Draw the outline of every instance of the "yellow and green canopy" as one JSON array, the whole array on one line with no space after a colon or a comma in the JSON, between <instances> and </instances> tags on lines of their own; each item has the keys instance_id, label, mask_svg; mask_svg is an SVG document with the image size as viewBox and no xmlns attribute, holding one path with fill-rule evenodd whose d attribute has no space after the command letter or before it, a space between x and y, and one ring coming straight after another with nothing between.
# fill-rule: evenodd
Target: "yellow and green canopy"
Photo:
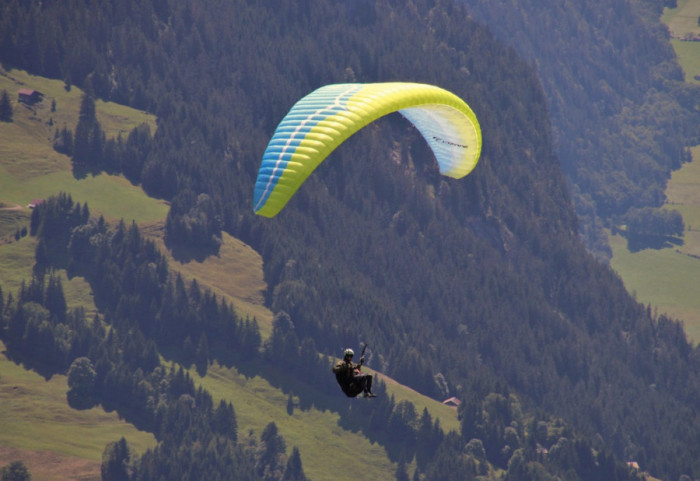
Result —
<instances>
[{"instance_id":1,"label":"yellow and green canopy","mask_svg":"<svg viewBox=\"0 0 700 481\"><path fill-rule=\"evenodd\" d=\"M477 163L481 149L481 131L476 117L468 105L454 94L435 86L425 84L396 82L367 84L337 84L321 87L298 101L279 124L263 155L254 191L254 212L272 218L283 208L305 180L332 151L353 134L378 118L399 111L420 131L435 155L441 174L455 178L461 178L473 170Z\"/></svg>"}]
</instances>

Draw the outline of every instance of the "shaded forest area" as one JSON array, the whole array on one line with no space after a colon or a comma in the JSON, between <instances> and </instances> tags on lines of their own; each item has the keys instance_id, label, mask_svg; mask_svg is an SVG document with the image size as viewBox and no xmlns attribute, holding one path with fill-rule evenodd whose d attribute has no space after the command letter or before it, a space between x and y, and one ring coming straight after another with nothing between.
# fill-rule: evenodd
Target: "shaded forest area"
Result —
<instances>
[{"instance_id":1,"label":"shaded forest area","mask_svg":"<svg viewBox=\"0 0 700 481\"><path fill-rule=\"evenodd\" d=\"M626 212L645 208L653 216L666 199L664 192L672 170L691 160L689 147L700 144L700 89L684 82L684 75L675 58L667 28L659 20L665 7L676 7L676 0L652 1L635 1L597 0L593 2L524 0L463 0L475 18L487 24L498 38L515 49L525 58L533 62L543 86L551 114L555 140L555 149L572 188L573 197L581 223L582 236L586 245L600 256L609 258L611 254L603 228L624 225Z\"/></svg>"},{"instance_id":2,"label":"shaded forest area","mask_svg":"<svg viewBox=\"0 0 700 481\"><path fill-rule=\"evenodd\" d=\"M585 459L574 471L579 479L592 479L591 467L615 468L616 462L590 458L614 453L618 460L635 460L654 475L676 480L681 474L700 475L695 441L700 430L694 404L700 395L700 353L687 342L681 325L635 303L614 274L587 254L579 241L577 220L552 142L547 102L534 71L452 1L304 2L185 1L3 2L0 24L0 59L5 63L82 86L89 94L146 109L159 116L157 132L137 131L112 143L95 141L93 153L82 157L85 139L99 139L99 128L71 134L76 171L119 171L150 193L173 202L166 233L171 248L215 250L221 228L247 242L264 256L269 307L290 317L295 338L330 356L369 337L373 347L371 365L435 399L454 394L464 398L462 433L444 439L434 457L435 467L424 466L426 479L454 479L462 471L449 469L458 460L475 468L464 471L478 476L478 443L465 455L463 447L478 438L490 463L513 472L516 479L542 479L563 469L554 456L542 458L536 443L578 453L561 459ZM406 80L435 83L462 96L477 113L484 133L483 158L474 173L459 183L439 178L429 151L412 128L400 118L385 119L356 135L316 172L282 214L272 222L252 216L252 186L260 155L275 126L295 100L324 83L352 81ZM159 307L105 297L105 307L112 301L147 340L164 333L151 316ZM524 419L542 419L543 427L559 416L583 438L559 442L516 415L513 396L522 407ZM97 264L85 261L85 276L98 281ZM194 318L181 320L183 331L196 324ZM432 468L445 477L429 477Z\"/></svg>"}]
</instances>

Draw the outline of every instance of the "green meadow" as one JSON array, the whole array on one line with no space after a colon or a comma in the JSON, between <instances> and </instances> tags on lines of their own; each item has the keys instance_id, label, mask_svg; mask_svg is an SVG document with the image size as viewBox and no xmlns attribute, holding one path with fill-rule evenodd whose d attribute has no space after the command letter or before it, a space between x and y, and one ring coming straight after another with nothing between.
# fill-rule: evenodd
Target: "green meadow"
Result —
<instances>
[{"instance_id":1,"label":"green meadow","mask_svg":"<svg viewBox=\"0 0 700 481\"><path fill-rule=\"evenodd\" d=\"M14 457L19 455L34 475L32 479L39 481L43 479L63 479L53 477L48 473L35 473L33 469L42 452L50 451L59 455L56 459L72 465L82 459L93 460L96 464L88 471L93 471L93 479L99 479L99 461L105 446L125 436L136 452L140 454L157 443L151 433L140 431L120 418L115 412L108 413L98 407L79 411L69 407L66 400L67 384L66 376L56 375L47 380L36 373L7 359L4 354L5 346L0 341L0 447L11 446ZM0 466L17 458L3 460L0 456ZM80 461L76 463L84 468Z\"/></svg>"},{"instance_id":2,"label":"green meadow","mask_svg":"<svg viewBox=\"0 0 700 481\"><path fill-rule=\"evenodd\" d=\"M635 252L628 251L626 240L618 235L609 237L613 253L611 265L621 276L628 290L635 295L638 301L652 306L660 313L665 313L684 322L687 334L696 343L700 342L700 297L697 290L700 285L700 145L692 149L693 161L673 173L666 191L668 202L665 207L679 211L683 216L685 227L682 245L668 247L661 249L646 249Z\"/></svg>"},{"instance_id":3,"label":"green meadow","mask_svg":"<svg viewBox=\"0 0 700 481\"><path fill-rule=\"evenodd\" d=\"M311 479L333 479L350 481L357 478L357 457L362 457L363 478L368 479L392 479L396 468L387 458L383 448L376 444L372 444L360 434L348 431L339 426L339 415L328 411L294 409L292 416L287 413L286 406L288 397L259 376L247 377L234 370L215 365L211 366L205 378L199 378L194 371L190 373L212 394L216 400L225 399L232 402L235 408L239 425L239 439L244 439L251 429L258 437L267 424L274 421L286 441L288 452L294 445L299 448L305 473ZM372 402L362 399L349 400L339 397L337 402Z\"/></svg>"},{"instance_id":4,"label":"green meadow","mask_svg":"<svg viewBox=\"0 0 700 481\"><path fill-rule=\"evenodd\" d=\"M679 62L683 67L685 74L686 81L700 86L700 80L695 79L695 75L700 75L700 42L693 42L683 41L676 39L672 39L671 42L678 58Z\"/></svg>"},{"instance_id":5,"label":"green meadow","mask_svg":"<svg viewBox=\"0 0 700 481\"><path fill-rule=\"evenodd\" d=\"M128 222L134 220L138 223L162 220L167 214L168 206L164 203L148 197L140 187L132 185L123 177L106 175L93 176L77 179L72 175L70 159L52 148L55 132L65 127L74 130L78 118L82 92L74 87L67 91L63 82L30 75L22 71L0 69L0 91L6 90L12 99L13 113L13 123L0 123L0 204L6 209L13 207L28 212L27 206L32 200L44 198L62 192L69 192L74 200L82 203L87 202L93 215L103 215L109 220L124 219ZM111 138L126 134L135 127L143 123L148 124L154 133L156 126L155 116L110 102L97 101L96 106L97 117L106 135ZM31 88L44 93L44 100L30 107L16 101L17 92L21 88Z\"/></svg>"},{"instance_id":6,"label":"green meadow","mask_svg":"<svg viewBox=\"0 0 700 481\"><path fill-rule=\"evenodd\" d=\"M164 230L163 222L145 226L144 232L154 240L166 257L170 267L180 273L186 281L197 279L198 283L210 289L218 296L233 304L239 316L257 319L263 339L271 334L273 314L264 306L264 292L267 286L263 278L262 257L249 246L226 233L222 233L222 242L218 254L202 261L194 260L183 262L175 259L166 248L163 240Z\"/></svg>"},{"instance_id":7,"label":"green meadow","mask_svg":"<svg viewBox=\"0 0 700 481\"><path fill-rule=\"evenodd\" d=\"M666 24L672 37L671 41L679 62L684 70L687 82L696 84L700 84L700 80L697 80L693 77L700 74L700 42L694 41L684 41L683 38L696 37L700 36L700 0L678 0L676 8L671 9L665 8L661 18L662 22Z\"/></svg>"},{"instance_id":8,"label":"green meadow","mask_svg":"<svg viewBox=\"0 0 700 481\"><path fill-rule=\"evenodd\" d=\"M78 118L82 92L76 88L66 89L63 82L30 75L23 71L13 70L8 71L0 68L0 91L6 90L12 99L13 123L0 123L0 286L5 294L16 292L22 281L31 280L35 240L26 236L16 241L14 233L24 227L28 229L31 212L28 205L32 200L46 198L64 191L70 193L74 200L88 205L93 215L101 215L113 222L123 219L140 223L157 221L165 218L168 207L166 203L148 197L140 187L133 185L121 176L100 175L76 179L72 174L69 158L53 150L53 137L56 130L65 127L74 129ZM155 132L156 122L152 115L112 103L97 101L96 106L97 116L108 137L125 134L142 123L148 123ZM69 308L84 306L90 315L95 309L88 284L81 278L68 279L65 272L60 272ZM16 101L17 91L21 88L37 89L45 95L43 101L29 107Z\"/></svg>"},{"instance_id":9,"label":"green meadow","mask_svg":"<svg viewBox=\"0 0 700 481\"><path fill-rule=\"evenodd\" d=\"M613 251L612 266L621 276L629 292L633 294L639 302L650 305L660 313L664 313L674 318L683 320L688 336L696 342L700 342L700 296L698 296L698 285L700 285L700 258L693 258L673 248L668 248L657 251L648 249L633 253L629 252L625 239L618 235L609 237Z\"/></svg>"},{"instance_id":10,"label":"green meadow","mask_svg":"<svg viewBox=\"0 0 700 481\"><path fill-rule=\"evenodd\" d=\"M700 26L698 19L700 16L700 0L678 0L676 8L670 9L665 7L661 20L667 25L672 36L676 38L683 38L690 35L700 35Z\"/></svg>"}]
</instances>

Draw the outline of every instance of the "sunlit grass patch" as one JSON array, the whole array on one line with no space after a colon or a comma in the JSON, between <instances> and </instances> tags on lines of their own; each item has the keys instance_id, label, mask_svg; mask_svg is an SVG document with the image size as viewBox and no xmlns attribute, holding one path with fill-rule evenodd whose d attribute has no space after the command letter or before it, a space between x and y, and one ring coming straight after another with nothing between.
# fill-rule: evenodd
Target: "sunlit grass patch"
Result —
<instances>
[{"instance_id":1,"label":"sunlit grass patch","mask_svg":"<svg viewBox=\"0 0 700 481\"><path fill-rule=\"evenodd\" d=\"M87 459L100 461L106 444L124 437L137 452L142 453L148 448L155 446L155 439L152 434L138 430L132 425L120 419L115 412L107 413L100 407L80 411L70 408L66 401L67 383L66 376L56 375L47 381L34 371L29 371L7 359L3 353L6 347L0 341L0 416L0 445L17 447L21 449L46 450Z\"/></svg>"},{"instance_id":2,"label":"sunlit grass patch","mask_svg":"<svg viewBox=\"0 0 700 481\"><path fill-rule=\"evenodd\" d=\"M647 249L632 253L627 249L626 240L620 236L610 236L610 242L613 250L612 267L620 274L629 292L633 293L638 301L656 308L659 313L666 313L673 317L684 320L687 334L696 342L700 342L700 296L698 296L698 285L700 285L700 258L695 258L681 252L675 247L658 250Z\"/></svg>"},{"instance_id":3,"label":"sunlit grass patch","mask_svg":"<svg viewBox=\"0 0 700 481\"><path fill-rule=\"evenodd\" d=\"M194 371L190 373L204 388L212 394L216 402L222 399L232 402L236 412L239 428L239 439L248 435L248 430L252 429L258 438L269 422L274 422L287 443L287 450L290 454L293 446L299 447L305 474L311 479L328 479L329 473L333 473L333 480L350 481L357 479L358 456L362 456L362 478L376 480L393 479L396 467L389 461L383 448L376 444L372 444L360 434L345 430L339 426L339 416L334 413L313 409L305 411L296 408L291 416L286 412L287 395L270 385L268 381L260 377L246 377L237 371L214 364L210 367L206 376L200 379ZM343 396L339 396L338 403L357 402L373 402L363 399L349 400ZM329 370L329 379L333 380Z\"/></svg>"}]
</instances>

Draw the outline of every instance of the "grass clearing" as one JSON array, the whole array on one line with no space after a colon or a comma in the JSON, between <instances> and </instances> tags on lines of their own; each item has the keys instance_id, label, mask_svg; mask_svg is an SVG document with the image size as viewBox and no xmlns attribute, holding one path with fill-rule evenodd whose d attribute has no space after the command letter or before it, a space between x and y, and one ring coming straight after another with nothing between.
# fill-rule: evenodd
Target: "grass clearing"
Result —
<instances>
[{"instance_id":1,"label":"grass clearing","mask_svg":"<svg viewBox=\"0 0 700 481\"><path fill-rule=\"evenodd\" d=\"M93 216L103 215L107 220L114 222L122 219L139 223L160 221L166 217L169 206L165 202L149 198L140 187L133 185L123 177L110 175L89 176L77 180L72 174L70 159L52 148L54 131L65 126L74 130L78 118L82 92L76 88L66 91L63 82L34 76L19 70L5 70L0 67L0 90L7 90L13 105L13 123L0 123L0 285L5 293L16 293L22 281L31 280L36 241L28 237L14 240L14 231L29 226L31 211L27 206L33 199L44 198L63 192L69 193L75 202L88 203ZM124 133L145 122L155 131L155 116L113 103L98 101L96 105L97 116L107 136L112 137ZM84 306L89 316L96 311L89 286L82 278L68 279L63 270L61 275L69 308ZM44 100L30 107L17 103L16 96L19 88L33 88L45 94Z\"/></svg>"},{"instance_id":2,"label":"grass clearing","mask_svg":"<svg viewBox=\"0 0 700 481\"><path fill-rule=\"evenodd\" d=\"M0 446L0 467L15 461L22 461L30 473L32 481L101 481L101 462L59 454L49 451L41 451L21 449L8 446Z\"/></svg>"},{"instance_id":3,"label":"grass clearing","mask_svg":"<svg viewBox=\"0 0 700 481\"><path fill-rule=\"evenodd\" d=\"M691 149L693 161L683 166L680 170L673 172L666 191L668 201L665 208L677 210L682 214L685 226L684 243L678 249L681 253L700 258L700 146L696 146ZM700 273L694 280L700 280Z\"/></svg>"},{"instance_id":4,"label":"grass clearing","mask_svg":"<svg viewBox=\"0 0 700 481\"><path fill-rule=\"evenodd\" d=\"M156 442L152 434L138 430L132 425L120 419L115 412L107 413L100 407L79 411L70 408L66 402L67 382L66 376L57 375L46 381L40 375L8 360L4 354L5 346L0 341L0 426L0 446L10 446L18 449L38 451L51 451L58 454L100 462L105 445L124 437L138 453L142 453L148 448L155 446Z\"/></svg>"},{"instance_id":5,"label":"grass clearing","mask_svg":"<svg viewBox=\"0 0 700 481\"><path fill-rule=\"evenodd\" d=\"M635 294L638 301L654 306L661 312L684 321L687 334L696 343L700 342L700 297L697 292L700 281L700 145L691 149L694 160L673 173L666 190L668 201L665 208L677 210L683 215L685 230L682 245L657 250L647 249L632 253L627 249L626 240L619 235L610 237L610 243L613 251L612 266L622 277L629 291Z\"/></svg>"},{"instance_id":6,"label":"grass clearing","mask_svg":"<svg viewBox=\"0 0 700 481\"><path fill-rule=\"evenodd\" d=\"M113 222L122 219L129 223L133 220L140 224L165 219L169 208L166 202L148 197L140 187L133 185L123 177L105 174L78 179L74 178L70 170L50 172L43 175L23 179L16 176L0 165L0 200L21 206L28 218L30 210L26 206L35 198L45 198L63 192L69 192L74 201L82 203L87 202L92 216L103 215L106 219Z\"/></svg>"},{"instance_id":7,"label":"grass clearing","mask_svg":"<svg viewBox=\"0 0 700 481\"><path fill-rule=\"evenodd\" d=\"M661 18L662 22L668 26L672 36L676 38L682 38L688 35L700 35L700 26L699 22L700 14L700 0L678 0L676 8L670 9L665 7L664 12Z\"/></svg>"},{"instance_id":8,"label":"grass clearing","mask_svg":"<svg viewBox=\"0 0 700 481\"><path fill-rule=\"evenodd\" d=\"M9 294L16 296L22 282L28 283L32 278L32 268L34 264L34 254L37 243L36 239L32 237L25 237L16 242L12 236L12 242L0 244L0 283L5 297ZM97 312L94 302L91 289L89 284L83 277L74 277L69 279L65 270L61 269L55 272L61 279L68 308L73 309L80 307L84 307L88 320Z\"/></svg>"},{"instance_id":9,"label":"grass clearing","mask_svg":"<svg viewBox=\"0 0 700 481\"><path fill-rule=\"evenodd\" d=\"M239 315L257 319L264 340L271 334L273 314L264 304L264 291L268 288L263 278L263 262L261 256L249 246L226 233L222 233L222 242L218 255L209 257L202 261L193 260L182 262L175 259L165 246L164 240L164 222L159 222L144 227L144 233L156 242L161 252L166 255L170 268L180 273L187 282L195 278L201 286L208 288L218 296L233 304Z\"/></svg>"},{"instance_id":10,"label":"grass clearing","mask_svg":"<svg viewBox=\"0 0 700 481\"><path fill-rule=\"evenodd\" d=\"M672 247L659 250L647 249L632 253L627 249L626 240L618 234L609 238L613 253L611 264L614 270L620 274L629 292L633 294L639 302L652 305L661 312L684 321L687 334L696 343L700 341L700 296L698 296L698 285L700 285L700 258L693 258Z\"/></svg>"},{"instance_id":11,"label":"grass clearing","mask_svg":"<svg viewBox=\"0 0 700 481\"><path fill-rule=\"evenodd\" d=\"M11 242L14 238L14 234L19 230L26 226L28 230L30 217L28 212L19 205L9 206L11 205L0 205L0 244L7 242Z\"/></svg>"},{"instance_id":12,"label":"grass clearing","mask_svg":"<svg viewBox=\"0 0 700 481\"><path fill-rule=\"evenodd\" d=\"M134 220L139 223L164 219L168 210L167 203L148 197L140 187L132 185L124 177L108 175L90 176L77 180L72 174L70 158L53 150L53 140L55 132L64 127L74 130L78 120L82 92L75 87L66 92L64 82L31 75L21 70L5 70L0 68L0 90L7 90L12 100L13 112L13 123L0 123L0 204L25 208L32 199L45 198L62 191L70 193L75 201L83 202L87 201L92 213L115 221L123 218L128 222ZM153 115L110 102L96 101L96 114L106 135L111 138L127 133L140 124L147 123L155 133L156 120ZM15 99L19 88L30 88L44 92L44 100L30 107L20 103Z\"/></svg>"},{"instance_id":13,"label":"grass clearing","mask_svg":"<svg viewBox=\"0 0 700 481\"><path fill-rule=\"evenodd\" d=\"M676 53L679 63L682 67L685 73L686 82L700 85L700 80L695 79L695 75L700 75L700 42L691 42L672 39L671 43Z\"/></svg>"},{"instance_id":14,"label":"grass clearing","mask_svg":"<svg viewBox=\"0 0 700 481\"><path fill-rule=\"evenodd\" d=\"M13 103L13 109L16 114L23 110L31 113L26 121L19 123L24 129L31 126L31 135L36 135L41 132L47 132L51 134L44 137L51 145L53 141L53 129L61 129L65 127L74 131L79 117L80 106L83 90L73 86L68 91L63 81L32 75L25 71L16 69L6 70L0 67L0 90L7 90ZM97 118L107 137L116 137L120 134L127 134L137 126L146 123L154 133L157 127L156 118L152 114L111 102L105 102L99 99L95 101ZM44 100L31 107L27 107L17 102L17 93L20 88L36 89L44 94ZM39 133L36 128L41 124L45 125ZM55 102L55 110L52 111L52 106Z\"/></svg>"},{"instance_id":15,"label":"grass clearing","mask_svg":"<svg viewBox=\"0 0 700 481\"><path fill-rule=\"evenodd\" d=\"M0 245L0 284L6 297L10 292L15 297L22 281L28 282L32 277L32 268L34 264L34 254L37 242L35 238L29 237L25 237L17 241Z\"/></svg>"},{"instance_id":16,"label":"grass clearing","mask_svg":"<svg viewBox=\"0 0 700 481\"><path fill-rule=\"evenodd\" d=\"M0 67L0 90L6 90L11 99L13 111L13 121L9 123L0 123L0 168L4 169L0 176L5 182L0 187L0 201L8 201L5 194L9 182L14 185L20 181L57 172L71 171L70 158L53 150L53 141L55 133L64 127L74 131L78 122L82 91L75 87L66 92L64 82L31 75L21 70L5 70ZM96 101L96 115L107 137L114 138L121 134L125 134L141 123L147 123L154 133L156 128L155 116L110 102ZM31 106L17 102L17 93L21 87L38 90L44 94L44 100ZM38 196L27 189L20 205L25 205L30 200Z\"/></svg>"},{"instance_id":17,"label":"grass clearing","mask_svg":"<svg viewBox=\"0 0 700 481\"><path fill-rule=\"evenodd\" d=\"M661 20L668 27L672 37L671 42L679 62L685 73L686 81L690 83L700 84L700 80L696 80L695 76L700 74L700 42L686 41L681 39L700 35L700 0L679 0L676 8L671 9L665 8Z\"/></svg>"}]
</instances>

